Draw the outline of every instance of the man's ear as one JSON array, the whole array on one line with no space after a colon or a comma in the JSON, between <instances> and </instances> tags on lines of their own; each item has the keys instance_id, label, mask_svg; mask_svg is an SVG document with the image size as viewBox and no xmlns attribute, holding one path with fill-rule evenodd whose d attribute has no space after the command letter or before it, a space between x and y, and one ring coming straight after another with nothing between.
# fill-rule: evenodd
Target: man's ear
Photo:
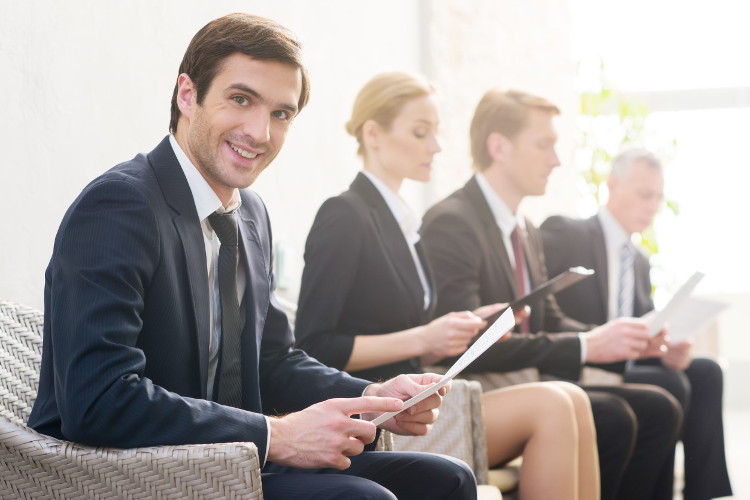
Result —
<instances>
[{"instance_id":1,"label":"man's ear","mask_svg":"<svg viewBox=\"0 0 750 500\"><path fill-rule=\"evenodd\" d=\"M381 129L380 125L374 120L367 120L362 126L362 139L363 143L367 149L376 150L379 148L379 144Z\"/></svg>"},{"instance_id":2,"label":"man's ear","mask_svg":"<svg viewBox=\"0 0 750 500\"><path fill-rule=\"evenodd\" d=\"M493 163L496 162L504 162L512 148L512 142L504 135L498 132L494 132L489 134L486 140L486 147L489 155Z\"/></svg>"},{"instance_id":3,"label":"man's ear","mask_svg":"<svg viewBox=\"0 0 750 500\"><path fill-rule=\"evenodd\" d=\"M182 115L189 119L192 118L192 113L197 103L197 97L194 85L190 77L185 73L183 73L178 76L177 85L177 92L176 101L179 109Z\"/></svg>"},{"instance_id":4,"label":"man's ear","mask_svg":"<svg viewBox=\"0 0 750 500\"><path fill-rule=\"evenodd\" d=\"M611 175L610 174L607 178L607 184L608 190L610 193L615 189L617 185L617 181L615 177Z\"/></svg>"}]
</instances>

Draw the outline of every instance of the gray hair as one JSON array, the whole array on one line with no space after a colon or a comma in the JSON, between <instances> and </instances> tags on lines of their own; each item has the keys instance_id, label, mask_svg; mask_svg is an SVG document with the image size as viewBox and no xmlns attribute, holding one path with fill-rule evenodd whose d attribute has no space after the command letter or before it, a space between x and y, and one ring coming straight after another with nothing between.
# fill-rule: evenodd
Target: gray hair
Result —
<instances>
[{"instance_id":1,"label":"gray hair","mask_svg":"<svg viewBox=\"0 0 750 500\"><path fill-rule=\"evenodd\" d=\"M649 167L658 172L663 174L663 166L661 161L654 154L647 150L642 148L632 148L622 152L615 157L611 166L610 177L621 179L627 174L635 163L641 161L645 162Z\"/></svg>"}]
</instances>

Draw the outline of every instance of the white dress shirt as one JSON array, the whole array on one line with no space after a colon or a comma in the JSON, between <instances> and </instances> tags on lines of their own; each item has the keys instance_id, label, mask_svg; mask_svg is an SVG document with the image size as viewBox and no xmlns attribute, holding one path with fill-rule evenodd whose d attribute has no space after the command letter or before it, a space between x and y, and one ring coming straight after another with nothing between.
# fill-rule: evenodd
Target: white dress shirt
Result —
<instances>
[{"instance_id":1,"label":"white dress shirt","mask_svg":"<svg viewBox=\"0 0 750 500\"><path fill-rule=\"evenodd\" d=\"M237 210L241 204L239 191L235 190L232 199L227 207L223 206L222 202L181 148L174 137L169 135L170 143L190 187L203 234L206 256L208 283L210 334L207 387L207 399L212 401L214 384L219 356L219 349L221 337L221 313L218 274L218 261L220 246L219 238L214 232L208 220L208 216L215 212L223 213ZM237 281L237 298L242 303L246 286L246 278L243 259L238 256ZM266 416L267 430L266 459L270 443L271 426Z\"/></svg>"},{"instance_id":2,"label":"white dress shirt","mask_svg":"<svg viewBox=\"0 0 750 500\"><path fill-rule=\"evenodd\" d=\"M383 198L386 204L399 225L406 241L416 267L417 271L424 293L423 307L425 311L429 308L431 299L431 288L425 270L417 253L415 245L420 239L419 230L421 226L421 222L408 205L381 180L368 171L362 170L362 173L371 181Z\"/></svg>"},{"instance_id":3,"label":"white dress shirt","mask_svg":"<svg viewBox=\"0 0 750 500\"><path fill-rule=\"evenodd\" d=\"M497 225L500 230L503 240L511 265L515 270L515 256L512 248L511 235L512 232L518 225L526 238L526 227L525 220L519 213L513 214L507 205L490 185L486 178L481 172L476 172L475 178L489 206ZM581 354L581 364L585 363L586 355L586 344L582 336L583 334L579 333L580 348ZM527 290L531 290L529 274L528 269L525 269L524 276Z\"/></svg>"},{"instance_id":4,"label":"white dress shirt","mask_svg":"<svg viewBox=\"0 0 750 500\"><path fill-rule=\"evenodd\" d=\"M480 172L474 174L477 182L488 204L502 236L504 245L512 267L515 269L515 256L511 239L511 234L517 225L526 239L526 228L525 219L518 213L514 214L497 193L489 184L485 176ZM526 290L530 290L530 285L528 269L524 269L524 277Z\"/></svg>"},{"instance_id":5,"label":"white dress shirt","mask_svg":"<svg viewBox=\"0 0 750 500\"><path fill-rule=\"evenodd\" d=\"M622 247L626 244L633 246L630 238L625 230L606 207L601 207L597 217L602 226L603 230L607 254L608 278L608 321L618 317L618 299L620 283L620 254ZM636 251L634 247L630 250ZM631 274L635 271L631 269Z\"/></svg>"}]
</instances>

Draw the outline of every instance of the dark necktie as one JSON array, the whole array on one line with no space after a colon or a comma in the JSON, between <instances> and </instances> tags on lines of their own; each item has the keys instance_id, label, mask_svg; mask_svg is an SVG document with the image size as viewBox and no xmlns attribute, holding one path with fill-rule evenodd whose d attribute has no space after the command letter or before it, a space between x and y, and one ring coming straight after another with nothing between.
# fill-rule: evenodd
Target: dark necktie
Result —
<instances>
[{"instance_id":1,"label":"dark necktie","mask_svg":"<svg viewBox=\"0 0 750 500\"><path fill-rule=\"evenodd\" d=\"M241 323L236 281L237 273L238 247L238 230L235 212L222 214L214 213L208 217L211 226L221 242L218 261L218 273L221 310L221 358L217 401L221 404L240 408L242 403L241 374L241 352L240 345Z\"/></svg>"},{"instance_id":2,"label":"dark necktie","mask_svg":"<svg viewBox=\"0 0 750 500\"><path fill-rule=\"evenodd\" d=\"M517 224L511 234L511 240L515 263L515 278L519 297L525 296L528 292L526 288L526 282L525 277L526 267L523 242L523 236L520 228ZM530 333L529 321L528 317L524 317L520 326L521 326L521 333Z\"/></svg>"}]
</instances>

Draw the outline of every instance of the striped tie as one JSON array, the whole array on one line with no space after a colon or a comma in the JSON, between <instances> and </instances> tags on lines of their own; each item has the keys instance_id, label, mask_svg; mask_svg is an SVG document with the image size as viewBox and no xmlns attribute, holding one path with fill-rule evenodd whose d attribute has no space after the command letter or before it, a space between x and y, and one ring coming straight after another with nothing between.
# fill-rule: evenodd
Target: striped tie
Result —
<instances>
[{"instance_id":1,"label":"striped tie","mask_svg":"<svg viewBox=\"0 0 750 500\"><path fill-rule=\"evenodd\" d=\"M236 283L238 251L238 229L235 212L220 214L215 212L208 217L209 221L221 244L219 252L218 265L218 274L221 309L221 358L217 401L221 404L240 408L242 404L241 369L241 353L240 344L241 326L240 311Z\"/></svg>"},{"instance_id":2,"label":"striped tie","mask_svg":"<svg viewBox=\"0 0 750 500\"><path fill-rule=\"evenodd\" d=\"M620 253L620 266L617 311L617 317L629 317L633 315L634 289L634 273L633 269L634 249L631 243L627 242L622 246Z\"/></svg>"}]
</instances>

